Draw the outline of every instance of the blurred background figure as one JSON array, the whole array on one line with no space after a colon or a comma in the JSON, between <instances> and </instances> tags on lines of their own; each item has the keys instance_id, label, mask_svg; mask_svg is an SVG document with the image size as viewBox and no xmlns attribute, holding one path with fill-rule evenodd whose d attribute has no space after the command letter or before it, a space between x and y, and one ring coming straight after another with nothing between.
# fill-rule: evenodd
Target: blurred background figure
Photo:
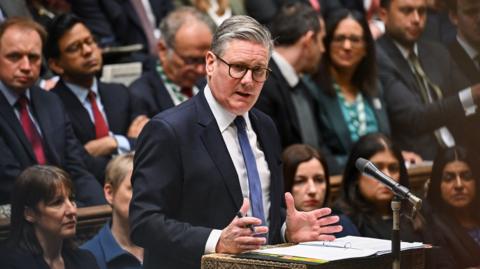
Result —
<instances>
[{"instance_id":1,"label":"blurred background figure","mask_svg":"<svg viewBox=\"0 0 480 269\"><path fill-rule=\"evenodd\" d=\"M242 15L246 14L244 3L244 0L174 0L176 6L190 5L193 6L200 11L209 15L216 24L216 25L220 25L224 20L234 15Z\"/></svg>"},{"instance_id":2,"label":"blurred background figure","mask_svg":"<svg viewBox=\"0 0 480 269\"><path fill-rule=\"evenodd\" d=\"M42 166L36 165L28 168L20 174L15 183L13 193L10 233L7 245L0 252L0 268L9 269L53 268L70 269L98 268L94 257L87 251L81 250L74 246L72 239L75 235L77 219L77 210L73 198L73 185L67 173L60 169L52 166Z\"/></svg>"},{"instance_id":3,"label":"blurred background figure","mask_svg":"<svg viewBox=\"0 0 480 269\"><path fill-rule=\"evenodd\" d=\"M392 213L390 203L393 198L393 193L382 183L374 179L361 174L355 165L356 160L361 157L370 161L381 171L385 174L408 188L409 184L408 177L403 158L400 152L385 135L378 133L373 133L362 137L354 144L347 162L343 176L343 183L341 196L335 205L339 209L351 219L358 229L362 236L386 239L391 239L392 222ZM410 242L415 241L421 241L421 235L415 232L415 229L420 228L420 223L416 218L413 222L406 214L410 208L407 203L403 203L401 215L401 240Z\"/></svg>"},{"instance_id":4,"label":"blurred background figure","mask_svg":"<svg viewBox=\"0 0 480 269\"><path fill-rule=\"evenodd\" d=\"M480 175L478 171L479 162L476 156L470 154L462 147L453 147L439 152L434 162L426 200L428 204L427 217L429 232L433 238L433 244L440 246L441 255L436 255L436 268L467 268L480 266L480 194Z\"/></svg>"},{"instance_id":5,"label":"blurred background figure","mask_svg":"<svg viewBox=\"0 0 480 269\"><path fill-rule=\"evenodd\" d=\"M112 219L101 229L97 235L83 245L82 248L90 251L95 257L100 269L127 269L142 268L143 256L143 248L137 246L129 239L130 229L128 221L129 210L129 206L132 195L131 177L133 168L133 153L126 153L128 154L119 155L110 161L106 170L106 175L104 188L105 198L112 208Z\"/></svg>"},{"instance_id":6,"label":"blurred background figure","mask_svg":"<svg viewBox=\"0 0 480 269\"><path fill-rule=\"evenodd\" d=\"M364 16L360 12L346 9L340 9L330 14L326 21L325 54L322 60L321 70L313 77L319 87L315 93L319 103L319 124L324 143L343 169L352 145L362 136L369 133L381 132L389 135L390 131L386 109L383 99L383 91L376 77L376 70L374 42Z\"/></svg>"},{"instance_id":7,"label":"blurred background figure","mask_svg":"<svg viewBox=\"0 0 480 269\"><path fill-rule=\"evenodd\" d=\"M325 159L318 150L308 145L302 144L295 144L286 148L282 155L285 192L291 192L294 199L296 209L302 211L309 211L328 206L330 190L330 183L329 170ZM333 212L333 214L337 214L340 218L339 224L344 228L341 232L334 234L337 238L349 235L359 235L358 230L348 217L338 212Z\"/></svg>"},{"instance_id":8,"label":"blurred background figure","mask_svg":"<svg viewBox=\"0 0 480 269\"><path fill-rule=\"evenodd\" d=\"M205 56L211 44L216 25L209 16L199 11L192 7L182 7L170 13L160 24L162 35L157 44L158 50L158 61L154 70L145 73L130 85L129 89L138 107L147 112L147 116L151 118L162 111L175 106L187 100L198 93L206 85Z\"/></svg>"}]
</instances>

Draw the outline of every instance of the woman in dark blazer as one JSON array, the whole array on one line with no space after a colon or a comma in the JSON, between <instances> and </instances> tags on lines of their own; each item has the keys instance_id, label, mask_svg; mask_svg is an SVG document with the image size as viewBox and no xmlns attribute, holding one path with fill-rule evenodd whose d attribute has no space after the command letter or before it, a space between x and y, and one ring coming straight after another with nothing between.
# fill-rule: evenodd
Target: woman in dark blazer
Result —
<instances>
[{"instance_id":1,"label":"woman in dark blazer","mask_svg":"<svg viewBox=\"0 0 480 269\"><path fill-rule=\"evenodd\" d=\"M425 207L429 236L426 241L440 247L432 259L432 268L450 268L448 269L479 267L480 263L480 176L478 168L479 162L478 158L459 146L440 151L434 161Z\"/></svg>"},{"instance_id":2,"label":"woman in dark blazer","mask_svg":"<svg viewBox=\"0 0 480 269\"><path fill-rule=\"evenodd\" d=\"M375 53L374 42L366 20L360 12L344 9L339 9L328 16L326 21L325 52L319 72L312 77L317 86L314 91L319 103L319 117L323 140L331 152L336 158L339 165L343 167L352 146L362 135L375 132L390 133L390 129L385 106L382 96L382 90L376 76Z\"/></svg>"},{"instance_id":3,"label":"woman in dark blazer","mask_svg":"<svg viewBox=\"0 0 480 269\"><path fill-rule=\"evenodd\" d=\"M285 149L282 154L284 181L285 191L291 192L294 199L295 206L297 210L305 211L309 211L328 206L330 195L330 181L329 170L325 159L317 149L305 144L293 144ZM339 223L344 229L340 232L335 234L336 237L341 237L349 235L358 236L360 235L357 229L348 217L338 210L332 212L340 217Z\"/></svg>"},{"instance_id":4,"label":"woman in dark blazer","mask_svg":"<svg viewBox=\"0 0 480 269\"><path fill-rule=\"evenodd\" d=\"M53 166L41 166L37 165L28 168L20 174L15 183L12 196L10 234L7 244L0 251L0 268L5 269L98 269L95 259L88 251L79 249L73 245L72 239L75 235L76 230L77 212L76 206L73 200L73 186L66 172Z\"/></svg>"}]
</instances>

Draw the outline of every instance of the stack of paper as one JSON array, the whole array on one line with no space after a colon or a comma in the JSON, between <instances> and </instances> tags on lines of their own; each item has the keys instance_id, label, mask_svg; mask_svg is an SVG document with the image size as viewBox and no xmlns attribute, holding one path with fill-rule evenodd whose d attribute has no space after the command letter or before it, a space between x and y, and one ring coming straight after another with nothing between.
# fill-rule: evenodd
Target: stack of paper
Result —
<instances>
[{"instance_id":1,"label":"stack of paper","mask_svg":"<svg viewBox=\"0 0 480 269\"><path fill-rule=\"evenodd\" d=\"M340 260L345 259L363 257L386 254L391 252L391 241L387 240L364 237L351 236L347 236L331 241L314 241L301 243L293 246L269 248L253 251L254 253L258 253L270 255L287 256L307 258L328 261ZM404 250L424 247L424 243L415 242L411 243L401 242L401 250Z\"/></svg>"}]
</instances>

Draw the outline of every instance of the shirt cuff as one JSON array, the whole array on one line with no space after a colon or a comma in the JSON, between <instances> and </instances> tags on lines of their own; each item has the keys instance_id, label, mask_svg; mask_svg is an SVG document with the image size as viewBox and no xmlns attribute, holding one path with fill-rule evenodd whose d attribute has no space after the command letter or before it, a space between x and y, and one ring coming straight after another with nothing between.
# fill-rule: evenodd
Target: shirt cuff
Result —
<instances>
[{"instance_id":1,"label":"shirt cuff","mask_svg":"<svg viewBox=\"0 0 480 269\"><path fill-rule=\"evenodd\" d=\"M286 229L287 227L286 222L284 222L281 228L281 237L282 241L286 243L287 242L286 237Z\"/></svg>"},{"instance_id":2,"label":"shirt cuff","mask_svg":"<svg viewBox=\"0 0 480 269\"><path fill-rule=\"evenodd\" d=\"M131 150L129 141L128 140L125 136L121 135L113 135L114 139L117 141L118 147L117 145L117 150L118 154L122 154L127 153Z\"/></svg>"},{"instance_id":3,"label":"shirt cuff","mask_svg":"<svg viewBox=\"0 0 480 269\"><path fill-rule=\"evenodd\" d=\"M459 97L463 107L466 116L472 115L472 114L476 113L477 106L474 102L471 89L470 87L459 92Z\"/></svg>"},{"instance_id":4,"label":"shirt cuff","mask_svg":"<svg viewBox=\"0 0 480 269\"><path fill-rule=\"evenodd\" d=\"M204 254L208 254L215 253L216 247L221 235L222 230L213 229L210 234L206 243L205 248Z\"/></svg>"}]
</instances>

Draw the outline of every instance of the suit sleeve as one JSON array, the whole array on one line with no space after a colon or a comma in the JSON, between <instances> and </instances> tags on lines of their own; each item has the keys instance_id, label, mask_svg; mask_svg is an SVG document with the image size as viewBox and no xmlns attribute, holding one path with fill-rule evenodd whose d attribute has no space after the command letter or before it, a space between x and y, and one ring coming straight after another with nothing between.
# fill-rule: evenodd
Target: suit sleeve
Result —
<instances>
[{"instance_id":1,"label":"suit sleeve","mask_svg":"<svg viewBox=\"0 0 480 269\"><path fill-rule=\"evenodd\" d=\"M203 254L208 237L211 232L210 228L195 226L181 220L176 214L182 210L182 198L183 170L182 158L179 148L181 147L173 129L168 123L159 119L152 119L145 127L137 141L132 180L133 188L133 195L130 210L131 238L139 246L152 250L157 250L168 255L178 255L179 253L192 264L197 264Z\"/></svg>"},{"instance_id":2,"label":"suit sleeve","mask_svg":"<svg viewBox=\"0 0 480 269\"><path fill-rule=\"evenodd\" d=\"M92 174L87 171L84 161L86 152L75 135L70 121L67 115L65 113L65 159L63 167L71 176L75 185L76 195L76 199L79 203L80 206L88 206L101 204L105 204L106 202L104 198L102 186L100 184Z\"/></svg>"}]
</instances>

